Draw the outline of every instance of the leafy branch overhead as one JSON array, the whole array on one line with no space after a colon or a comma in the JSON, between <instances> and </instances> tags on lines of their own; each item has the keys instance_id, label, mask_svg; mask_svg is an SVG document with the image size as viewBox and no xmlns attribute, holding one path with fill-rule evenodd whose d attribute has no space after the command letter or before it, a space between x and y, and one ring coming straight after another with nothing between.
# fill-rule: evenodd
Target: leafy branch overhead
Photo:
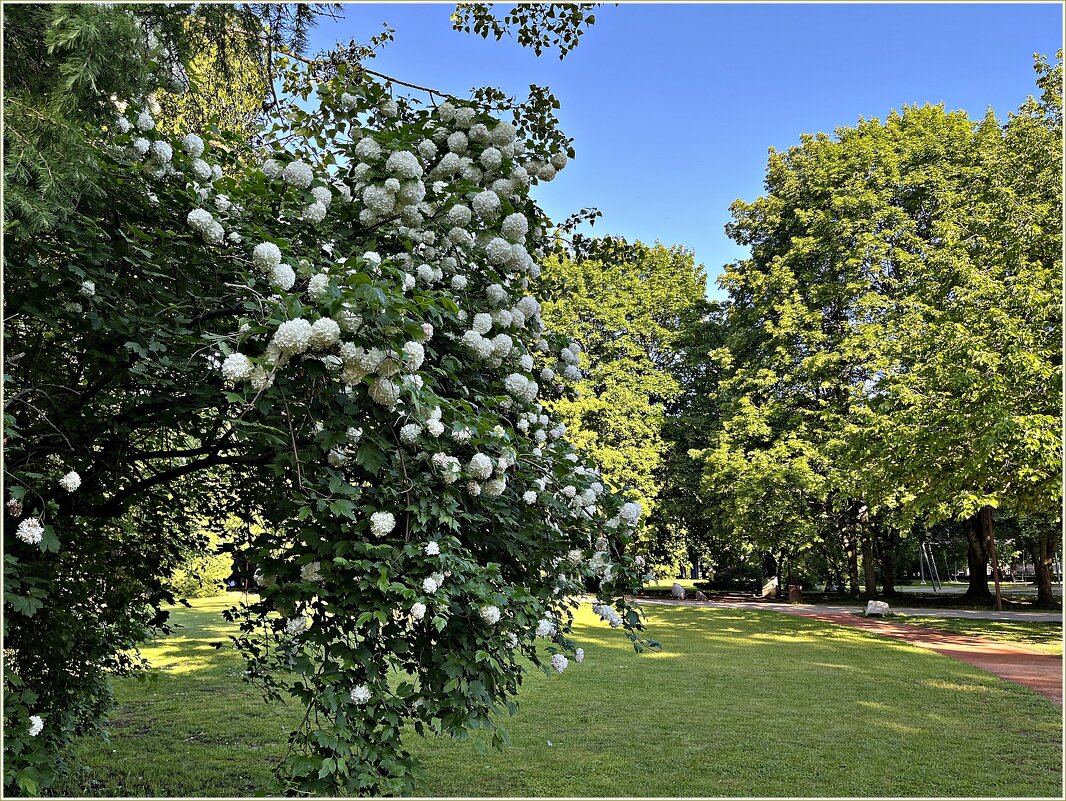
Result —
<instances>
[{"instance_id":1,"label":"leafy branch overhead","mask_svg":"<svg viewBox=\"0 0 1066 801\"><path fill-rule=\"evenodd\" d=\"M538 57L546 50L557 49L561 60L579 44L580 36L597 21L592 11L599 3L536 3L513 5L501 17L495 3L459 3L452 17L454 30L478 35L487 39L491 34L498 42L505 36L514 36L520 45L531 48Z\"/></svg>"}]
</instances>

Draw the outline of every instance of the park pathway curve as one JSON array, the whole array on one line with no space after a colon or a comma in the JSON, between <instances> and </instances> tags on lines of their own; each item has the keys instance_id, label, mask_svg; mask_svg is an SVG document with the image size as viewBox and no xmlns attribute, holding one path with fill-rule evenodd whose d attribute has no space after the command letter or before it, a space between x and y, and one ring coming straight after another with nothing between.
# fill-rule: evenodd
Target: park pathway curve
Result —
<instances>
[{"instance_id":1,"label":"park pathway curve","mask_svg":"<svg viewBox=\"0 0 1066 801\"><path fill-rule=\"evenodd\" d=\"M789 605L785 604L692 602L639 598L640 604L687 605L734 608L761 609L865 630L954 658L999 676L1004 679L1031 689L1058 704L1063 706L1063 658L1061 654L1047 654L1020 644L999 642L979 637L961 635L891 620L864 617L854 612L821 610L811 605Z\"/></svg>"}]
</instances>

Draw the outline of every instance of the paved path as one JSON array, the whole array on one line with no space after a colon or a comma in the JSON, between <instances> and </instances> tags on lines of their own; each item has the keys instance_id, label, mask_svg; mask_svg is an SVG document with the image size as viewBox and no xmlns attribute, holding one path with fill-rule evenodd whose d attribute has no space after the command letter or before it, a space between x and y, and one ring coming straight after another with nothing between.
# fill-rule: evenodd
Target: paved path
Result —
<instances>
[{"instance_id":1,"label":"paved path","mask_svg":"<svg viewBox=\"0 0 1066 801\"><path fill-rule=\"evenodd\" d=\"M833 624L854 627L892 638L957 659L1034 690L1059 705L1063 706L1063 659L1061 654L1046 654L1019 644L998 642L979 637L965 636L896 621L859 616L857 608L759 602L691 602L641 598L641 604L688 605L750 610L765 609ZM893 612L929 616L942 611L944 617L976 617L999 620L1062 620L1062 614L1017 612L975 612L971 615L956 615L967 610L897 609ZM1008 617L989 617L989 615L1004 615Z\"/></svg>"},{"instance_id":2,"label":"paved path","mask_svg":"<svg viewBox=\"0 0 1066 801\"><path fill-rule=\"evenodd\" d=\"M948 608L930 608L897 606L893 604L890 609L891 613L909 616L928 617L941 617L1011 621L1048 622L1063 622L1063 612L1058 612L977 610ZM678 601L670 599L655 599L644 597L637 597L641 603L659 603L702 606L717 608L746 609L764 609L789 613L794 613L798 610L823 611L836 613L857 615L865 611L865 605L845 604L793 604L753 600L749 601Z\"/></svg>"}]
</instances>

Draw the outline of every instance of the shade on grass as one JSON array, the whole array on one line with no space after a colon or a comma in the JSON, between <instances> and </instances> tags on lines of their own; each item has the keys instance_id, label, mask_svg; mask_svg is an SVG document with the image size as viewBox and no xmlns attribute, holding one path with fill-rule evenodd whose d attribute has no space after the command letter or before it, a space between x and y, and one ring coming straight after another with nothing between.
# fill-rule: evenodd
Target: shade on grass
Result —
<instances>
[{"instance_id":1,"label":"shade on grass","mask_svg":"<svg viewBox=\"0 0 1066 801\"><path fill-rule=\"evenodd\" d=\"M471 741L411 740L429 775L418 794L458 796L753 796L1059 796L1061 788L1061 716L1058 708L1035 693L943 656L858 631L761 610L648 607L652 635L663 641L663 653L638 655L584 607L578 619L577 637L587 650L587 660L559 675L531 674L521 696L521 713L507 722L512 744L503 752L480 752ZM272 765L284 751L285 734L296 720L296 709L262 703L254 690L238 680L243 664L232 651L212 648L231 631L218 615L228 599L203 599L173 614L184 630L144 650L161 671L154 687L128 679L116 683L120 704L111 743L83 739L76 748L84 766L59 792L75 795L245 796L268 788Z\"/></svg>"}]
</instances>

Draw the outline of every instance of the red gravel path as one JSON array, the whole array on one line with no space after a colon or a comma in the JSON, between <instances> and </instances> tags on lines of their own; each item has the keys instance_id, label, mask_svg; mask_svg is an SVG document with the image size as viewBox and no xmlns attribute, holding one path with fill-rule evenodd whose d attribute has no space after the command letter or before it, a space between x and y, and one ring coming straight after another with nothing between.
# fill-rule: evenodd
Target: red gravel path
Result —
<instances>
[{"instance_id":1,"label":"red gravel path","mask_svg":"<svg viewBox=\"0 0 1066 801\"><path fill-rule=\"evenodd\" d=\"M832 624L851 626L896 639L952 657L1034 690L1059 705L1063 706L1063 655L1041 653L1023 645L998 642L982 638L962 635L898 622L866 617L848 613L821 612L808 609L780 609L774 610Z\"/></svg>"}]
</instances>

